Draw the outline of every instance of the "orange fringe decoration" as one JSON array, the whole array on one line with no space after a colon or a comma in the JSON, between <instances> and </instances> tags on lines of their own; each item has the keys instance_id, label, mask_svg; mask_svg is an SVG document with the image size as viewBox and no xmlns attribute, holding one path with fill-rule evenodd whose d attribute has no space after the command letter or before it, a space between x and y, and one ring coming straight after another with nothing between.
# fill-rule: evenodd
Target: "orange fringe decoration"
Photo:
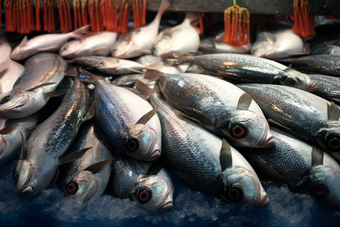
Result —
<instances>
[{"instance_id":1,"label":"orange fringe decoration","mask_svg":"<svg viewBox=\"0 0 340 227\"><path fill-rule=\"evenodd\" d=\"M116 29L117 29L117 25L118 21L117 15L118 7L117 0L102 0L101 3L101 14L103 18L103 27L105 27L107 31L112 31Z\"/></svg>"},{"instance_id":2,"label":"orange fringe decoration","mask_svg":"<svg viewBox=\"0 0 340 227\"><path fill-rule=\"evenodd\" d=\"M13 5L11 0L5 0L4 3L4 8L6 11L5 17L6 21L6 31L9 32L15 32L15 18L13 16Z\"/></svg>"},{"instance_id":3,"label":"orange fringe decoration","mask_svg":"<svg viewBox=\"0 0 340 227\"><path fill-rule=\"evenodd\" d=\"M203 35L204 33L204 26L202 16L201 14L198 18L199 21L200 35Z\"/></svg>"},{"instance_id":4,"label":"orange fringe decoration","mask_svg":"<svg viewBox=\"0 0 340 227\"><path fill-rule=\"evenodd\" d=\"M122 34L123 34L127 33L128 29L128 25L129 19L131 13L129 0L123 0L121 4L120 16L118 28L117 30Z\"/></svg>"},{"instance_id":5,"label":"orange fringe decoration","mask_svg":"<svg viewBox=\"0 0 340 227\"><path fill-rule=\"evenodd\" d=\"M49 32L51 32L55 30L54 15L54 7L53 0L44 0L43 17L44 22L44 26L43 30Z\"/></svg>"},{"instance_id":6,"label":"orange fringe decoration","mask_svg":"<svg viewBox=\"0 0 340 227\"><path fill-rule=\"evenodd\" d=\"M133 28L138 28L144 25L145 25L145 21L146 7L146 0L132 0L133 14L134 21Z\"/></svg>"},{"instance_id":7,"label":"orange fringe decoration","mask_svg":"<svg viewBox=\"0 0 340 227\"><path fill-rule=\"evenodd\" d=\"M0 3L0 28L2 28L2 15L1 11L2 7L1 6L1 1Z\"/></svg>"},{"instance_id":8,"label":"orange fringe decoration","mask_svg":"<svg viewBox=\"0 0 340 227\"><path fill-rule=\"evenodd\" d=\"M233 46L239 46L244 45L250 43L250 16L249 11L245 8L239 7L238 5L234 5L232 6L227 8L224 13L225 28L225 32L223 42Z\"/></svg>"},{"instance_id":9,"label":"orange fringe decoration","mask_svg":"<svg viewBox=\"0 0 340 227\"><path fill-rule=\"evenodd\" d=\"M60 23L60 28L61 32L66 33L72 30L71 19L70 8L68 0L57 0L59 17Z\"/></svg>"},{"instance_id":10,"label":"orange fringe decoration","mask_svg":"<svg viewBox=\"0 0 340 227\"><path fill-rule=\"evenodd\" d=\"M313 16L309 16L310 10L310 6L307 0L294 0L293 7L294 5L294 25L292 29L292 31L302 36L303 37L308 37L314 35L315 35L314 24L314 18Z\"/></svg>"},{"instance_id":11,"label":"orange fringe decoration","mask_svg":"<svg viewBox=\"0 0 340 227\"><path fill-rule=\"evenodd\" d=\"M88 24L89 24L88 19L88 9L87 0L81 0L81 6L82 10L80 11L82 11L81 16L82 14L82 26L84 26Z\"/></svg>"},{"instance_id":12,"label":"orange fringe decoration","mask_svg":"<svg viewBox=\"0 0 340 227\"><path fill-rule=\"evenodd\" d=\"M41 22L40 15L41 11L40 0L35 0L35 4L36 20L36 31L41 31L42 27L41 26Z\"/></svg>"},{"instance_id":13,"label":"orange fringe decoration","mask_svg":"<svg viewBox=\"0 0 340 227\"><path fill-rule=\"evenodd\" d=\"M100 20L99 15L99 4L98 0L89 0L88 3L88 10L90 18L91 30L94 32L99 32L103 30L99 20Z\"/></svg>"}]
</instances>

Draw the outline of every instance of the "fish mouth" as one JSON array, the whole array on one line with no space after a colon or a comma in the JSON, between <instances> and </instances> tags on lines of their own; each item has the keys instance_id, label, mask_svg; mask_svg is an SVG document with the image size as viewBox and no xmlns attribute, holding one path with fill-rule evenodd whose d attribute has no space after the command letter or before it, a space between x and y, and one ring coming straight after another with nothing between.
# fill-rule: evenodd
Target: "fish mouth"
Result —
<instances>
[{"instance_id":1,"label":"fish mouth","mask_svg":"<svg viewBox=\"0 0 340 227\"><path fill-rule=\"evenodd\" d=\"M26 186L32 181L34 174L34 170L32 164L27 161L26 161L29 165L29 170L28 168L29 174L25 181L22 185L17 191L19 194L24 195L30 195L34 193L35 192L33 187L31 186ZM20 180L20 176L19 179L18 184ZM24 168L27 169L27 168L28 167ZM22 165L24 164L23 162Z\"/></svg>"},{"instance_id":2,"label":"fish mouth","mask_svg":"<svg viewBox=\"0 0 340 227\"><path fill-rule=\"evenodd\" d=\"M86 201L92 198L95 194L97 190L98 186L98 181L99 180L95 179L95 183L94 187L90 188L92 189L88 191L82 198L83 201Z\"/></svg>"},{"instance_id":3,"label":"fish mouth","mask_svg":"<svg viewBox=\"0 0 340 227\"><path fill-rule=\"evenodd\" d=\"M165 212L171 210L173 207L173 201L171 197L170 196L170 188L169 190L170 186L169 183L166 181L165 181L167 185L167 190L166 194L164 198L161 202L157 207L157 211L161 212Z\"/></svg>"},{"instance_id":4,"label":"fish mouth","mask_svg":"<svg viewBox=\"0 0 340 227\"><path fill-rule=\"evenodd\" d=\"M147 160L153 161L153 160L157 159L160 155L161 154L160 149L157 149L153 151L153 149L155 145L157 140L157 136L155 135L157 135L154 129L150 127L149 128L153 133L153 141L148 151L145 155L144 158Z\"/></svg>"},{"instance_id":5,"label":"fish mouth","mask_svg":"<svg viewBox=\"0 0 340 227\"><path fill-rule=\"evenodd\" d=\"M19 104L14 106L15 105L9 105L7 106L9 107L5 106L0 110L4 112L9 112L16 109L21 107L27 104L27 103L30 99L29 95L26 92L24 96L23 96L17 101L15 102L18 103L19 101Z\"/></svg>"},{"instance_id":6,"label":"fish mouth","mask_svg":"<svg viewBox=\"0 0 340 227\"><path fill-rule=\"evenodd\" d=\"M254 208L258 208L266 206L270 204L270 199L269 199L267 194L265 194L263 199L262 199L255 204L254 207Z\"/></svg>"},{"instance_id":7,"label":"fish mouth","mask_svg":"<svg viewBox=\"0 0 340 227\"><path fill-rule=\"evenodd\" d=\"M266 147L271 147L275 145L275 141L274 136L269 133L265 133L267 134L264 136L263 137L260 141L257 142L259 143L257 143L259 147L268 148ZM269 137L268 135L269 134Z\"/></svg>"},{"instance_id":8,"label":"fish mouth","mask_svg":"<svg viewBox=\"0 0 340 227\"><path fill-rule=\"evenodd\" d=\"M312 83L309 83L307 87L301 90L309 91L307 92L312 92L316 90L317 90L317 86L314 82L310 82Z\"/></svg>"}]
</instances>

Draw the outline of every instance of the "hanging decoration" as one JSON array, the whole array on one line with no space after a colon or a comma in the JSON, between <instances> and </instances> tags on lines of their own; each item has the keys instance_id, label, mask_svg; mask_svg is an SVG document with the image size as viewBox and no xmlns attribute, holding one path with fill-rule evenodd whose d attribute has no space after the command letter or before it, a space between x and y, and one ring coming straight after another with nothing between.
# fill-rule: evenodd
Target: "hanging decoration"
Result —
<instances>
[{"instance_id":1,"label":"hanging decoration","mask_svg":"<svg viewBox=\"0 0 340 227\"><path fill-rule=\"evenodd\" d=\"M310 6L307 0L294 0L293 4L294 8L294 25L292 29L292 31L293 31L303 37L308 37L314 35L315 35L314 22L314 17L309 15L310 11Z\"/></svg>"}]
</instances>

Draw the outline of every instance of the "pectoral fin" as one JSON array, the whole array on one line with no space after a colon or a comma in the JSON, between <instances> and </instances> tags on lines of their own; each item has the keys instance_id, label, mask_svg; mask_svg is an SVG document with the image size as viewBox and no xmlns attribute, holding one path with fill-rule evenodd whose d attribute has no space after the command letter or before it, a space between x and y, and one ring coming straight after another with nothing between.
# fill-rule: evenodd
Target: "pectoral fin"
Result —
<instances>
[{"instance_id":1,"label":"pectoral fin","mask_svg":"<svg viewBox=\"0 0 340 227\"><path fill-rule=\"evenodd\" d=\"M161 106L157 106L157 107L153 109L141 117L136 123L137 124L146 124L157 112L160 107Z\"/></svg>"},{"instance_id":2,"label":"pectoral fin","mask_svg":"<svg viewBox=\"0 0 340 227\"><path fill-rule=\"evenodd\" d=\"M222 141L222 146L220 152L220 163L222 168L222 172L228 168L232 167L232 153L231 148L228 142L224 139Z\"/></svg>"},{"instance_id":3,"label":"pectoral fin","mask_svg":"<svg viewBox=\"0 0 340 227\"><path fill-rule=\"evenodd\" d=\"M340 115L340 108L332 101L331 100L331 104L327 104L327 106L328 120L330 120L339 121Z\"/></svg>"},{"instance_id":4,"label":"pectoral fin","mask_svg":"<svg viewBox=\"0 0 340 227\"><path fill-rule=\"evenodd\" d=\"M49 82L51 83L46 83L38 85L32 88L25 90L28 91L32 91L38 88L45 86L53 85L57 83L54 82Z\"/></svg>"},{"instance_id":5,"label":"pectoral fin","mask_svg":"<svg viewBox=\"0 0 340 227\"><path fill-rule=\"evenodd\" d=\"M96 163L89 166L85 169L85 171L89 171L93 173L94 174L95 174L101 171L107 167L112 162L114 158L112 158L110 159Z\"/></svg>"},{"instance_id":6,"label":"pectoral fin","mask_svg":"<svg viewBox=\"0 0 340 227\"><path fill-rule=\"evenodd\" d=\"M63 90L58 90L50 92L44 94L44 97L45 99L53 97L57 97L62 95L66 93L68 89L61 89Z\"/></svg>"},{"instance_id":7,"label":"pectoral fin","mask_svg":"<svg viewBox=\"0 0 340 227\"><path fill-rule=\"evenodd\" d=\"M251 96L249 94L245 93L244 93L240 96L237 107L236 109L239 110L248 110L251 104L252 100Z\"/></svg>"},{"instance_id":8,"label":"pectoral fin","mask_svg":"<svg viewBox=\"0 0 340 227\"><path fill-rule=\"evenodd\" d=\"M95 111L96 102L94 101L85 117L84 117L83 121L86 121L92 119L94 117Z\"/></svg>"},{"instance_id":9,"label":"pectoral fin","mask_svg":"<svg viewBox=\"0 0 340 227\"><path fill-rule=\"evenodd\" d=\"M11 132L12 132L18 128L19 124L15 124L13 125L12 125L5 127L4 128L0 130L0 134L7 134Z\"/></svg>"},{"instance_id":10,"label":"pectoral fin","mask_svg":"<svg viewBox=\"0 0 340 227\"><path fill-rule=\"evenodd\" d=\"M74 161L82 157L86 152L87 151L93 147L88 147L90 148L87 148L77 151L64 155L60 157L59 158L59 165L60 165Z\"/></svg>"}]
</instances>

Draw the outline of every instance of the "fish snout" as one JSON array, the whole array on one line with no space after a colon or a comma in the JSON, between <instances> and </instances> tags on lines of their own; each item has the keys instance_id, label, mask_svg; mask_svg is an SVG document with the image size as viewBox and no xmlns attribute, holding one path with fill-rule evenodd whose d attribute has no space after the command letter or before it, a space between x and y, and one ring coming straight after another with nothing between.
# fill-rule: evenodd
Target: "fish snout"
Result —
<instances>
[{"instance_id":1,"label":"fish snout","mask_svg":"<svg viewBox=\"0 0 340 227\"><path fill-rule=\"evenodd\" d=\"M270 199L268 197L267 193L261 193L261 197L260 198L254 206L254 208L258 208L266 206L270 204Z\"/></svg>"},{"instance_id":2,"label":"fish snout","mask_svg":"<svg viewBox=\"0 0 340 227\"><path fill-rule=\"evenodd\" d=\"M307 92L312 92L316 90L317 90L317 85L312 81L310 81L310 82L306 88L303 90L309 91Z\"/></svg>"},{"instance_id":3,"label":"fish snout","mask_svg":"<svg viewBox=\"0 0 340 227\"><path fill-rule=\"evenodd\" d=\"M258 143L257 143L259 147L268 148L266 147L271 147L275 145L275 140L273 135L269 132L265 134Z\"/></svg>"},{"instance_id":4,"label":"fish snout","mask_svg":"<svg viewBox=\"0 0 340 227\"><path fill-rule=\"evenodd\" d=\"M170 195L169 195L165 201L165 202L162 206L158 207L158 210L157 211L161 212L165 212L171 210L173 207L173 201Z\"/></svg>"},{"instance_id":5,"label":"fish snout","mask_svg":"<svg viewBox=\"0 0 340 227\"><path fill-rule=\"evenodd\" d=\"M33 167L29 161L25 160L23 160L17 177L17 184L16 182L17 191L19 194L26 195L30 195L34 193L34 189L32 186L28 186L29 184L32 180L34 175L34 171Z\"/></svg>"},{"instance_id":6,"label":"fish snout","mask_svg":"<svg viewBox=\"0 0 340 227\"><path fill-rule=\"evenodd\" d=\"M6 143L5 139L3 135L0 135L0 156L2 154L6 147Z\"/></svg>"}]
</instances>

